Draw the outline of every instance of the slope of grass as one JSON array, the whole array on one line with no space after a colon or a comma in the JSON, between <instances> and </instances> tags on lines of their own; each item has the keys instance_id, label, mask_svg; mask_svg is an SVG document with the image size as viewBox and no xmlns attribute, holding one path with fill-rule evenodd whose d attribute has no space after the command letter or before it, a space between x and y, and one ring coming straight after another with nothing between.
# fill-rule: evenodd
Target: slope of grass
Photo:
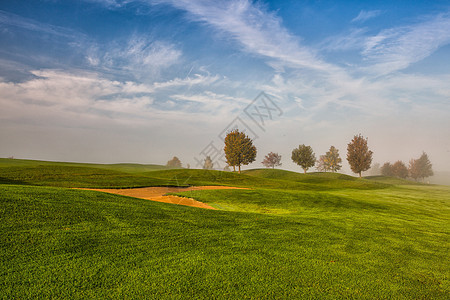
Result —
<instances>
[{"instance_id":1,"label":"slope of grass","mask_svg":"<svg viewBox=\"0 0 450 300\"><path fill-rule=\"evenodd\" d=\"M88 191L58 188L6 185L0 185L0 248L2 269L0 279L0 294L5 298L136 298L233 299L253 298L318 299L354 298L369 299L447 299L449 294L448 238L449 230L449 189L432 187L408 187L358 191L354 189L335 190L321 193L309 191L278 191L261 189L233 191L206 191L196 195L201 199L234 206L236 211L213 211L154 202ZM254 209L246 209L241 203L253 204Z\"/></svg>"},{"instance_id":2,"label":"slope of grass","mask_svg":"<svg viewBox=\"0 0 450 300\"><path fill-rule=\"evenodd\" d=\"M192 185L225 185L241 187L254 187L274 189L313 190L320 190L342 188L373 189L385 188L390 186L386 184L352 177L347 175L326 173L310 174L306 175L288 171L280 170L272 170L268 169L254 170L247 171L240 174L229 172L216 171L210 170L180 169L174 170L157 171L146 174L155 178L171 180L176 180L181 183Z\"/></svg>"},{"instance_id":3,"label":"slope of grass","mask_svg":"<svg viewBox=\"0 0 450 300\"><path fill-rule=\"evenodd\" d=\"M115 188L125 188L132 187L178 185L174 182L167 179L158 179L148 176L144 176L137 174L132 174L118 171L88 167L51 165L36 165L38 166L8 167L0 168L0 183L35 185L45 186L68 187Z\"/></svg>"},{"instance_id":4,"label":"slope of grass","mask_svg":"<svg viewBox=\"0 0 450 300\"><path fill-rule=\"evenodd\" d=\"M450 222L450 187L406 184L389 178L361 179L338 174L324 173L302 174L279 170L252 170L239 174L215 171L178 169L140 172L148 167L124 164L98 168L91 164L52 163L23 161L7 162L0 160L0 256L1 261L0 294L3 298L154 298L241 299L245 298L326 299L346 298L377 299L448 299L450 269L448 265ZM67 189L60 187L132 187L154 185L226 185L252 188L247 190L215 190L186 192L181 194L207 203L219 209L214 211L154 202L90 191Z\"/></svg>"},{"instance_id":5,"label":"slope of grass","mask_svg":"<svg viewBox=\"0 0 450 300\"><path fill-rule=\"evenodd\" d=\"M380 176L368 176L364 178L366 179L375 182L377 182L395 185L423 185L423 183L411 180L394 177L383 176L379 175Z\"/></svg>"},{"instance_id":6,"label":"slope of grass","mask_svg":"<svg viewBox=\"0 0 450 300\"><path fill-rule=\"evenodd\" d=\"M260 169L247 171L241 174L211 170L181 169L170 169L155 165L119 164L106 165L39 161L10 159L0 159L0 183L39 185L66 187L116 188L151 186L162 186L166 185L175 186L198 185L225 185L243 187L255 187L277 189L310 190L318 190L344 188L371 189L388 187L383 183L359 179L347 175L326 173L308 174L302 174L281 170Z\"/></svg>"},{"instance_id":7,"label":"slope of grass","mask_svg":"<svg viewBox=\"0 0 450 300\"><path fill-rule=\"evenodd\" d=\"M35 160L13 159L0 158L0 168L5 167L32 167L45 166L49 167L52 166L61 168L62 167L83 167L100 169L104 169L122 172L131 173L139 173L158 170L166 170L171 168L165 166L153 164L132 164L128 163L110 164L103 164L81 163L61 162L43 161Z\"/></svg>"},{"instance_id":8,"label":"slope of grass","mask_svg":"<svg viewBox=\"0 0 450 300\"><path fill-rule=\"evenodd\" d=\"M265 178L280 179L300 182L321 183L332 181L341 180L354 181L358 181L358 178L350 176L343 174L327 172L315 172L306 174L290 171L278 169L272 169L267 168L263 169L254 169L243 171L243 174L259 177Z\"/></svg>"}]
</instances>

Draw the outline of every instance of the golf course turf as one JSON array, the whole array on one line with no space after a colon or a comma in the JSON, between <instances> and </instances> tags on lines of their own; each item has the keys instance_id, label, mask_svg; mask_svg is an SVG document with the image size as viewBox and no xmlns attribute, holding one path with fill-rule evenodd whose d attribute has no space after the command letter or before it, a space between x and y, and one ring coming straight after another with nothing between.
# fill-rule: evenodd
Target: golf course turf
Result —
<instances>
[{"instance_id":1,"label":"golf course turf","mask_svg":"<svg viewBox=\"0 0 450 300\"><path fill-rule=\"evenodd\" d=\"M341 174L321 173L303 174L279 170L250 170L239 174L215 171L178 169L170 170L157 166L72 164L0 159L1 270L0 295L5 299L57 298L66 299L86 298L221 299L450 299L449 277L450 187L419 184L385 177L357 178ZM250 189L199 190L182 192L176 195L193 198L217 209L213 210L190 207L72 188L124 188L150 186L185 186L216 185L243 187Z\"/></svg>"}]
</instances>

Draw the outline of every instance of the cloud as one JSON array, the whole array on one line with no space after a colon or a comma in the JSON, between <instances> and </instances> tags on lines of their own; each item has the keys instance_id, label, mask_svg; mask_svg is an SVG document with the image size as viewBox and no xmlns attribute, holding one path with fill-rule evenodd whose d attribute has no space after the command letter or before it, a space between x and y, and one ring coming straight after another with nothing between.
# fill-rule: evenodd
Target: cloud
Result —
<instances>
[{"instance_id":1,"label":"cloud","mask_svg":"<svg viewBox=\"0 0 450 300\"><path fill-rule=\"evenodd\" d=\"M0 25L5 26L9 26L16 27L27 30L37 32L54 35L56 36L73 39L74 38L84 38L85 36L80 33L73 30L62 27L43 23L27 18L11 13L0 10Z\"/></svg>"},{"instance_id":2,"label":"cloud","mask_svg":"<svg viewBox=\"0 0 450 300\"><path fill-rule=\"evenodd\" d=\"M163 82L155 82L153 85L155 89L166 89L170 88L183 86L189 88L195 85L204 85L206 86L211 85L217 82L217 81L222 78L218 75L216 75L212 76L208 75L207 76L199 74L194 74L193 77L179 78L177 77L173 79Z\"/></svg>"},{"instance_id":3,"label":"cloud","mask_svg":"<svg viewBox=\"0 0 450 300\"><path fill-rule=\"evenodd\" d=\"M118 72L125 72L133 74L138 79L142 79L158 75L160 71L180 62L182 55L182 51L176 48L174 44L158 40L153 40L143 35L139 36L135 35L128 40L123 47L119 42L113 42L105 46L101 47L97 45L91 45L86 52L86 60L92 67L103 68Z\"/></svg>"},{"instance_id":4,"label":"cloud","mask_svg":"<svg viewBox=\"0 0 450 300\"><path fill-rule=\"evenodd\" d=\"M245 0L227 1L201 1L179 0L159 0L149 2L155 4L168 4L174 7L188 12L192 21L203 22L219 32L228 36L239 43L246 52L257 55L283 63L287 66L292 66L317 70L324 71L334 68L333 66L319 59L314 51L301 45L299 39L291 34L282 24L281 19L274 14L266 11L262 5L255 4L250 1Z\"/></svg>"},{"instance_id":5,"label":"cloud","mask_svg":"<svg viewBox=\"0 0 450 300\"><path fill-rule=\"evenodd\" d=\"M138 124L144 125L177 121L198 121L200 115L208 122L217 122L217 115L224 118L233 110L248 102L245 98L235 97L204 90L200 93L190 92L188 88L197 85L206 85L210 88L209 83L219 80L216 76L197 76L150 84L137 83L129 81L121 82L104 78L93 72L50 70L31 71L33 77L18 83L0 81L0 119L4 125L9 122L27 122L42 126L51 123L56 127L65 126L106 126L113 123L127 124L131 126ZM194 110L189 103L195 103L200 104ZM176 101L182 101L184 105L176 105ZM215 120L209 118L216 115Z\"/></svg>"},{"instance_id":6,"label":"cloud","mask_svg":"<svg viewBox=\"0 0 450 300\"><path fill-rule=\"evenodd\" d=\"M142 95L143 92L152 88L129 82L120 82L103 79L92 73L79 71L71 73L57 70L41 70L32 72L35 77L20 83L0 82L0 102L3 109L0 113L0 117L3 122L16 122L21 120L41 126L51 123L56 126L97 126L101 120L108 120L113 115L117 116L117 120L133 123L140 119L147 117L152 113L152 99L147 95Z\"/></svg>"},{"instance_id":7,"label":"cloud","mask_svg":"<svg viewBox=\"0 0 450 300\"><path fill-rule=\"evenodd\" d=\"M336 35L328 38L321 42L319 46L322 50L331 51L339 51L356 50L354 49L361 50L364 48L366 42L367 36L367 29L363 28L353 28L348 31L342 34Z\"/></svg>"},{"instance_id":8,"label":"cloud","mask_svg":"<svg viewBox=\"0 0 450 300\"><path fill-rule=\"evenodd\" d=\"M436 16L428 20L417 24L384 30L374 36L367 38L364 49L362 53L367 62L372 65L367 70L380 74L385 74L406 68L413 63L417 62L427 57L439 48L450 43L450 14L447 13Z\"/></svg>"},{"instance_id":9,"label":"cloud","mask_svg":"<svg viewBox=\"0 0 450 300\"><path fill-rule=\"evenodd\" d=\"M118 8L120 8L127 5L127 4L136 1L134 0L84 0L85 2L96 3L100 4L111 9Z\"/></svg>"},{"instance_id":10,"label":"cloud","mask_svg":"<svg viewBox=\"0 0 450 300\"><path fill-rule=\"evenodd\" d=\"M361 22L361 23L373 18L374 18L382 14L382 11L378 10L367 11L365 10L361 10L358 15L358 16L351 20L353 21L350 22Z\"/></svg>"},{"instance_id":11,"label":"cloud","mask_svg":"<svg viewBox=\"0 0 450 300\"><path fill-rule=\"evenodd\" d=\"M231 117L231 112L246 106L250 101L249 99L221 94L218 94L211 91L205 91L200 94L179 94L171 95L170 98L178 101L185 102L190 102L194 104L196 111L207 112L216 115L220 114L221 115L226 114Z\"/></svg>"}]
</instances>

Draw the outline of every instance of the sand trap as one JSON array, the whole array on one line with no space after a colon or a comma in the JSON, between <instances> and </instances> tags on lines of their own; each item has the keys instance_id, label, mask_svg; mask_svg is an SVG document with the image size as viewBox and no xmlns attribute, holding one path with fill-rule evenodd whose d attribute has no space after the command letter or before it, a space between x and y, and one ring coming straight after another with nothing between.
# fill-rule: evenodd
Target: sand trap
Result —
<instances>
[{"instance_id":1,"label":"sand trap","mask_svg":"<svg viewBox=\"0 0 450 300\"><path fill-rule=\"evenodd\" d=\"M204 190L232 189L245 189L247 188L242 188L223 186L194 186L192 187L149 187L143 188L121 189L85 189L87 190L91 190L127 196L149 200L154 201L176 204L181 205L190 206L209 209L216 209L206 204L198 201L191 198L187 198L170 195L165 194L172 193L176 193L189 191Z\"/></svg>"}]
</instances>

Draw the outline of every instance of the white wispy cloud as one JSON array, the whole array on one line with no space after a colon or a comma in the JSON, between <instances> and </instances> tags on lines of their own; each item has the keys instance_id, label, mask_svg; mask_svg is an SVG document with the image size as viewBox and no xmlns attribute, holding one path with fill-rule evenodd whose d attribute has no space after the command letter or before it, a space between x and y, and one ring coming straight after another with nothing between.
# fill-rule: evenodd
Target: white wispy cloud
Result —
<instances>
[{"instance_id":1,"label":"white wispy cloud","mask_svg":"<svg viewBox=\"0 0 450 300\"><path fill-rule=\"evenodd\" d=\"M372 11L361 10L359 13L351 22L364 22L368 20L376 17L383 13L379 10L370 10Z\"/></svg>"},{"instance_id":2,"label":"white wispy cloud","mask_svg":"<svg viewBox=\"0 0 450 300\"><path fill-rule=\"evenodd\" d=\"M189 91L189 87L196 85L206 85L211 88L209 83L219 80L214 76L197 76L150 84L138 83L130 81L123 82L107 79L96 73L77 70L68 71L46 69L31 71L33 77L18 83L4 81L0 81L0 119L4 122L22 120L26 119L37 124L45 124L49 122L55 122L54 126L65 126L68 122L74 126L85 126L93 122L97 125L102 122L102 126L115 122L133 124L145 124L151 122L181 120L187 121L198 120L197 114L207 118L215 114L216 118L210 122L217 121L217 116L228 113L248 102L246 99L217 93L208 90L198 93ZM175 101L200 103L201 106L190 109L189 105L176 105ZM154 105L157 100L159 105Z\"/></svg>"},{"instance_id":3,"label":"white wispy cloud","mask_svg":"<svg viewBox=\"0 0 450 300\"><path fill-rule=\"evenodd\" d=\"M82 1L93 3L97 3L109 8L120 8L126 5L131 2L135 2L135 0L84 0Z\"/></svg>"},{"instance_id":4,"label":"white wispy cloud","mask_svg":"<svg viewBox=\"0 0 450 300\"><path fill-rule=\"evenodd\" d=\"M227 35L239 43L246 52L280 62L290 66L306 68L323 71L332 69L333 66L321 60L312 49L302 46L298 37L294 36L282 25L282 21L276 14L266 11L264 7L247 0L219 1L161 0L149 1L154 4L169 4L176 8L183 10L189 13L192 21L203 22L219 32Z\"/></svg>"},{"instance_id":5,"label":"white wispy cloud","mask_svg":"<svg viewBox=\"0 0 450 300\"><path fill-rule=\"evenodd\" d=\"M185 87L188 89L195 85L203 85L207 86L215 83L221 79L222 77L218 75L213 76L209 75L193 74L194 75L184 78L179 78L177 77L173 79L167 81L161 82L156 82L152 84L155 89L166 89L176 87Z\"/></svg>"},{"instance_id":6,"label":"white wispy cloud","mask_svg":"<svg viewBox=\"0 0 450 300\"><path fill-rule=\"evenodd\" d=\"M439 48L450 43L450 14L446 13L434 17L428 20L417 24L384 30L374 36L367 38L364 49L362 53L366 60L371 65L368 69L379 74L384 74L403 69L414 63L426 58Z\"/></svg>"},{"instance_id":7,"label":"white wispy cloud","mask_svg":"<svg viewBox=\"0 0 450 300\"><path fill-rule=\"evenodd\" d=\"M117 42L113 42L105 46L101 47L95 44L91 45L86 51L85 59L92 66L99 68L105 68L122 72L127 72L132 74L138 79L142 79L149 76L157 75L162 70L180 62L182 55L182 51L176 48L175 44L159 40L154 40L144 35L135 35L126 42L124 46Z\"/></svg>"},{"instance_id":8,"label":"white wispy cloud","mask_svg":"<svg viewBox=\"0 0 450 300\"><path fill-rule=\"evenodd\" d=\"M63 27L47 24L33 20L34 19L26 18L9 12L1 11L0 9L0 26L12 26L31 31L49 34L53 35L72 39L74 38L81 39L86 37L82 34L73 30Z\"/></svg>"},{"instance_id":9,"label":"white wispy cloud","mask_svg":"<svg viewBox=\"0 0 450 300\"><path fill-rule=\"evenodd\" d=\"M358 50L362 50L365 46L367 38L367 28L351 28L351 29L341 34L336 35L329 37L325 39L319 44L319 48L323 50L330 51L337 51Z\"/></svg>"}]
</instances>

